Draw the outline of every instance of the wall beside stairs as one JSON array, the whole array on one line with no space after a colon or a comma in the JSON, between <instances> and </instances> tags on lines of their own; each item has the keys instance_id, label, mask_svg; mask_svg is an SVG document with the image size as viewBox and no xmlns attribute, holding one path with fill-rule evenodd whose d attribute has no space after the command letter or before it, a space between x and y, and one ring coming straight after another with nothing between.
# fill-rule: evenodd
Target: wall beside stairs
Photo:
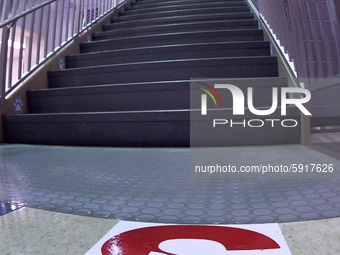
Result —
<instances>
[{"instance_id":1,"label":"wall beside stairs","mask_svg":"<svg viewBox=\"0 0 340 255\"><path fill-rule=\"evenodd\" d=\"M26 80L21 84L10 94L6 98L7 102L0 107L0 116L7 114L15 114L14 107L14 102L17 97L21 98L23 102L23 109L22 113L28 113L26 92L30 90L34 90L43 89L48 87L48 72L52 70L58 70L58 63L60 59L64 60L64 64L66 55L79 54L79 44L86 42L87 38L94 33L102 30L102 26L110 21L114 17L117 15L120 10L119 8L113 12L108 14L100 21L96 24L89 30L73 42L72 42L59 52L51 57L51 59L34 73ZM0 120L0 143L4 142L3 125ZM129 1L130 3L135 1ZM127 5L121 6L123 7Z\"/></svg>"},{"instance_id":2,"label":"wall beside stairs","mask_svg":"<svg viewBox=\"0 0 340 255\"><path fill-rule=\"evenodd\" d=\"M297 86L298 80L290 64L287 60L283 53L269 29L266 25L262 23L259 11L253 10L255 15L255 19L259 22L261 28L262 28L264 36L264 40L271 43L271 55L277 57L278 67L278 77L287 77L288 85L293 87ZM301 118L300 133L300 144L306 145L310 144L310 117L305 115L301 113L300 118ZM311 110L310 103L303 104L306 109ZM256 8L257 1L252 0L248 0L247 2L252 1ZM339 7L338 10L340 14L340 4L336 7ZM247 3L250 5L252 4Z\"/></svg>"}]
</instances>

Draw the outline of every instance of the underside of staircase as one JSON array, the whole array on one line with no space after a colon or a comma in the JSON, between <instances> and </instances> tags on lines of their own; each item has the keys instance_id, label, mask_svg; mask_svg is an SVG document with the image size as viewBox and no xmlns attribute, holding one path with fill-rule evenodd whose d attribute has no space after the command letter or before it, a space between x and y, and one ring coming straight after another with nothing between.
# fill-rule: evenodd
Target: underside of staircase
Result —
<instances>
[{"instance_id":1,"label":"underside of staircase","mask_svg":"<svg viewBox=\"0 0 340 255\"><path fill-rule=\"evenodd\" d=\"M3 120L5 141L9 143L20 143L58 145L171 147L178 146L190 146L190 78L229 78L232 83L241 80L250 80L253 87L287 87L287 80L278 76L277 58L270 55L270 43L264 40L263 31L258 28L258 24L245 0L140 0L103 26L102 31L93 34L92 41L80 44L80 54L66 57L66 69L48 72L49 89L31 91L27 91L29 114L4 115ZM249 129L243 128L230 133L220 145L230 146L237 145L282 144L299 143L299 129ZM271 97L257 100L261 106L271 106ZM298 113L292 110L290 118L298 118Z\"/></svg>"}]
</instances>

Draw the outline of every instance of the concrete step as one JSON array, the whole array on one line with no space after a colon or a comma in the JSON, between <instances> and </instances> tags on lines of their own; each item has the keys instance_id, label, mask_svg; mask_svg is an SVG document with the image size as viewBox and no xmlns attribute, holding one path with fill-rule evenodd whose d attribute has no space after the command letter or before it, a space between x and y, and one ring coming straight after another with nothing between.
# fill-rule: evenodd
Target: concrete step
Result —
<instances>
[{"instance_id":1,"label":"concrete step","mask_svg":"<svg viewBox=\"0 0 340 255\"><path fill-rule=\"evenodd\" d=\"M71 69L48 72L49 80L49 85L51 88L60 87L69 87L93 85L101 85L108 84L161 81L186 80L199 77L206 78L230 78L234 77L238 78L257 77L274 77L278 76L277 57L240 57L238 58L206 58L162 61L131 63L112 65Z\"/></svg>"},{"instance_id":2,"label":"concrete step","mask_svg":"<svg viewBox=\"0 0 340 255\"><path fill-rule=\"evenodd\" d=\"M199 3L191 3L183 5L184 4L176 4L164 6L154 7L143 8L143 4L136 4L131 7L127 9L123 15L128 14L130 15L135 14L147 13L163 11L177 10L194 9L208 8L215 7L236 7L247 6L246 2L207 2L201 3L203 2Z\"/></svg>"},{"instance_id":3,"label":"concrete step","mask_svg":"<svg viewBox=\"0 0 340 255\"><path fill-rule=\"evenodd\" d=\"M66 88L38 90L27 92L29 111L31 113L59 113L82 112L97 112L120 111L157 110L169 110L188 109L190 108L190 81L156 82L146 83L124 84L93 86ZM250 79L229 79L223 82L235 85L241 88L246 95L247 87L254 87L254 106L261 107L267 107L272 105L271 99L272 87L283 87L287 86L287 78L252 78ZM232 107L232 101L230 93L220 93L223 103L223 107ZM191 86L194 91L191 92L196 94L196 83ZM197 93L202 93L198 89ZM197 104L196 108L201 106ZM198 82L197 86L201 86Z\"/></svg>"},{"instance_id":4,"label":"concrete step","mask_svg":"<svg viewBox=\"0 0 340 255\"><path fill-rule=\"evenodd\" d=\"M129 28L130 29L116 27L116 28L112 30L108 30L101 32L93 33L92 38L94 41L124 36L138 36L155 33L171 33L193 31L200 31L209 29L213 28L213 30L220 29L258 29L258 22L255 20L239 20L235 21L231 20L219 20L217 21L208 21L188 23L178 23L157 25L147 26L140 26Z\"/></svg>"},{"instance_id":5,"label":"concrete step","mask_svg":"<svg viewBox=\"0 0 340 255\"><path fill-rule=\"evenodd\" d=\"M137 48L133 48L118 50L105 51L90 53L86 53L75 55L66 56L66 67L70 68L87 67L99 65L105 65L125 63L139 62L182 59L204 58L219 57L232 57L255 56L270 56L270 44L267 42L253 41L255 42L217 43L208 43L186 44L156 46Z\"/></svg>"},{"instance_id":6,"label":"concrete step","mask_svg":"<svg viewBox=\"0 0 340 255\"><path fill-rule=\"evenodd\" d=\"M9 143L43 144L56 145L108 146L140 147L147 146L156 146L160 147L171 146L188 146L190 141L189 130L189 111L157 111L153 112L126 112L92 113L46 114L13 115L3 116L3 120L5 137L5 141ZM22 132L25 127L26 131Z\"/></svg>"},{"instance_id":7,"label":"concrete step","mask_svg":"<svg viewBox=\"0 0 340 255\"><path fill-rule=\"evenodd\" d=\"M285 128L279 125L272 126L267 124L262 128L253 128L245 127L229 128L222 126L216 127L216 132L205 132L203 137L199 130L211 129L211 123L214 118L232 118L232 112L224 109L215 111L203 119L199 110L193 111L184 108L183 110L167 111L110 112L48 114L4 115L3 119L5 139L6 143L17 143L63 145L102 146L147 147L177 147L190 146L190 139L193 146L224 146L247 145L264 145L297 143L299 138L299 127L293 128ZM298 112L294 109L288 109L288 118L299 120ZM276 113L270 117L282 120L282 117ZM243 119L247 121L254 116L248 115ZM190 119L192 124L190 128Z\"/></svg>"},{"instance_id":8,"label":"concrete step","mask_svg":"<svg viewBox=\"0 0 340 255\"><path fill-rule=\"evenodd\" d=\"M98 112L121 111L156 110L165 110L186 109L190 108L189 82L176 81L172 82L154 82L146 83L124 84L92 86L68 88L50 89L34 91L30 91L27 93L29 105L29 111L32 113L52 113L75 112Z\"/></svg>"},{"instance_id":9,"label":"concrete step","mask_svg":"<svg viewBox=\"0 0 340 255\"><path fill-rule=\"evenodd\" d=\"M204 0L164 0L160 1L154 0L143 0L135 2L138 4L156 3L166 4L175 2L180 3L194 2L199 3L204 3L208 1ZM208 2L212 3L221 2L227 3L232 2L245 2L245 0L209 0Z\"/></svg>"},{"instance_id":10,"label":"concrete step","mask_svg":"<svg viewBox=\"0 0 340 255\"><path fill-rule=\"evenodd\" d=\"M85 53L102 51L122 49L140 47L145 47L166 45L175 44L180 44L222 42L258 41L263 41L263 31L255 29L242 29L238 30L208 30L202 31L182 32L174 33L154 34L139 36L124 37L124 36L118 38L84 43L80 44L80 52Z\"/></svg>"},{"instance_id":11,"label":"concrete step","mask_svg":"<svg viewBox=\"0 0 340 255\"><path fill-rule=\"evenodd\" d=\"M199 4L197 3L205 4L209 3L210 4L217 4L222 3L226 5L231 4L236 4L234 3L240 4L244 4L245 2L245 0L237 0L231 1L219 0L209 1L209 2L202 0L188 0L180 1L182 0L178 0L174 1L162 1L146 2L142 1L138 2L133 5L133 8L146 8L161 7L165 7L175 5L179 5L183 6L191 4Z\"/></svg>"},{"instance_id":12,"label":"concrete step","mask_svg":"<svg viewBox=\"0 0 340 255\"><path fill-rule=\"evenodd\" d=\"M153 18L171 17L174 16L178 17L188 15L199 15L213 13L211 14L218 13L237 13L250 12L250 8L248 6L244 6L238 7L213 7L197 9L185 9L161 11L156 12L156 11L148 13L138 13L131 15L127 12L120 15L119 20L120 21L137 20Z\"/></svg>"},{"instance_id":13,"label":"concrete step","mask_svg":"<svg viewBox=\"0 0 340 255\"><path fill-rule=\"evenodd\" d=\"M113 20L113 22L104 26L104 29L127 28L133 28L137 26L149 26L165 24L179 23L183 23L188 22L188 23L219 20L237 20L254 19L254 15L251 13L244 12L240 13L211 13L199 15L188 15L176 16L178 15L173 16L156 18L147 18L138 20L120 21L118 17Z\"/></svg>"}]
</instances>

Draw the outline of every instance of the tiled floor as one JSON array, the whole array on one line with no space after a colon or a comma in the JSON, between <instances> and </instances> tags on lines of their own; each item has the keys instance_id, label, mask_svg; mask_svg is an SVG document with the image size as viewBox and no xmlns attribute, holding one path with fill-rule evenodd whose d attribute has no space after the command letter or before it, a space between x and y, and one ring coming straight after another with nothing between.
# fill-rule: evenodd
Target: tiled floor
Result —
<instances>
[{"instance_id":1,"label":"tiled floor","mask_svg":"<svg viewBox=\"0 0 340 255\"><path fill-rule=\"evenodd\" d=\"M118 221L110 219L102 219L91 217L86 217L52 212L28 208L23 208L12 213L0 217L0 249L4 255L31 254L38 255L83 254L87 251L109 231ZM331 255L340 254L340 229L333 226L339 226L340 222L340 218L335 219L292 223L283 223L279 224L282 232L286 240L293 255Z\"/></svg>"},{"instance_id":2,"label":"tiled floor","mask_svg":"<svg viewBox=\"0 0 340 255\"><path fill-rule=\"evenodd\" d=\"M0 217L0 249L2 255L66 255L83 254L88 250L105 234L118 222L115 220L107 220L96 218L92 218L52 212L27 208L23 208L14 212Z\"/></svg>"},{"instance_id":3,"label":"tiled floor","mask_svg":"<svg viewBox=\"0 0 340 255\"><path fill-rule=\"evenodd\" d=\"M15 203L25 203L26 207L38 208L52 211L106 218L172 223L250 223L283 222L331 218L340 216L340 180L336 178L331 179L319 178L262 179L192 178L189 173L190 149L140 149L64 147L16 145L1 145L0 150L0 200ZM340 161L301 145L290 146L247 147L216 149L210 149L221 157L237 158L249 162L256 160L279 159L289 162L324 161L335 164L335 171L340 171Z\"/></svg>"}]
</instances>

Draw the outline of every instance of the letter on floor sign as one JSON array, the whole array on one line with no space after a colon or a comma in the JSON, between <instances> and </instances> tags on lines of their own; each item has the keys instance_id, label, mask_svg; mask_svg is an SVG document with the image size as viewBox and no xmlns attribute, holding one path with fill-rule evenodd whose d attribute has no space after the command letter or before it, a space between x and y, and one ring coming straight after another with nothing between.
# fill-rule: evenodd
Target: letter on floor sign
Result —
<instances>
[{"instance_id":1,"label":"letter on floor sign","mask_svg":"<svg viewBox=\"0 0 340 255\"><path fill-rule=\"evenodd\" d=\"M218 255L228 254L227 251L259 250L274 249L279 249L280 247L274 240L267 236L254 231L232 227L187 225L168 225L164 226L159 226L140 228L121 233L111 238L103 244L101 251L103 255L135 254L144 255L171 255L176 254L185 255L190 254L201 255L209 253Z\"/></svg>"}]
</instances>

